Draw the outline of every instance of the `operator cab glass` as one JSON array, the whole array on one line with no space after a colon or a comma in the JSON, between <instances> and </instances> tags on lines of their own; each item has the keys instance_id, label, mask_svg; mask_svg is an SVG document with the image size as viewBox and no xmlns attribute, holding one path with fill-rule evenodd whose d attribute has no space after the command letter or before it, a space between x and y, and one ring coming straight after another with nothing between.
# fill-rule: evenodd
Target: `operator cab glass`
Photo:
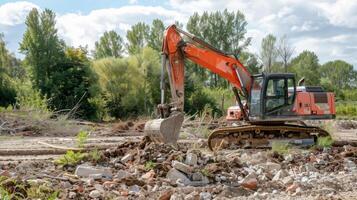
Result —
<instances>
[{"instance_id":1,"label":"operator cab glass","mask_svg":"<svg viewBox=\"0 0 357 200\"><path fill-rule=\"evenodd\" d=\"M268 120L268 119L284 115L288 115L292 109L294 103L296 90L294 75L292 74L263 74L259 75L253 76L253 81L252 85L249 105L250 109L249 117L253 120Z\"/></svg>"}]
</instances>

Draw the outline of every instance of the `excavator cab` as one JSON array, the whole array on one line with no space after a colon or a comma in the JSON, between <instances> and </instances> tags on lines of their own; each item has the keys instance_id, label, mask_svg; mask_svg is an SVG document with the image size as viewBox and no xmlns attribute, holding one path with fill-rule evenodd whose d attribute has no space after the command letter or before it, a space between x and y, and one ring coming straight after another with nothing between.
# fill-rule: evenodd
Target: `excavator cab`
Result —
<instances>
[{"instance_id":1,"label":"excavator cab","mask_svg":"<svg viewBox=\"0 0 357 200\"><path fill-rule=\"evenodd\" d=\"M267 121L274 120L291 115L293 115L292 109L295 100L296 92L295 78L294 74L289 73L285 73L273 74L262 73L262 74L252 76L252 81L251 94L248 100L249 112L249 120L254 121Z\"/></svg>"}]
</instances>

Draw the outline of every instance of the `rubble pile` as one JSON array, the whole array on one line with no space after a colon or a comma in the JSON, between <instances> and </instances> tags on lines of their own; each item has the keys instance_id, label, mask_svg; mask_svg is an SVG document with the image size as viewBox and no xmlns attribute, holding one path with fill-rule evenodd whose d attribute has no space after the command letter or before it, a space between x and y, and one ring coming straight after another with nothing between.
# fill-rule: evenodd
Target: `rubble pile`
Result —
<instances>
[{"instance_id":1,"label":"rubble pile","mask_svg":"<svg viewBox=\"0 0 357 200\"><path fill-rule=\"evenodd\" d=\"M43 188L53 192L59 190L58 199L156 199L191 200L228 199L232 198L249 199L278 199L301 198L307 199L326 198L339 198L343 192L356 198L357 178L357 158L354 153L355 148L346 146L311 150L301 150L283 155L266 150L246 150L222 151L214 153L204 149L193 149L186 145L175 146L151 143L146 139L139 143L127 142L113 149L109 149L102 152L102 159L95 164L87 162L77 165L74 172L50 163L44 164L27 163L3 165L0 171L0 186L9 184L10 180L20 180L20 184L30 187L35 183ZM27 197L26 192L20 191L21 196Z\"/></svg>"}]
</instances>

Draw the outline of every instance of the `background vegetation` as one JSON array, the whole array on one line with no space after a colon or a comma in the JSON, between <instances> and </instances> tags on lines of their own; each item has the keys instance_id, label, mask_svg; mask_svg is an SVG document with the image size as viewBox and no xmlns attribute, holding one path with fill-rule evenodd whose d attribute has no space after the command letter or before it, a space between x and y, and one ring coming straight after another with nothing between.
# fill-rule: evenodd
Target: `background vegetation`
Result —
<instances>
[{"instance_id":1,"label":"background vegetation","mask_svg":"<svg viewBox=\"0 0 357 200\"><path fill-rule=\"evenodd\" d=\"M124 38L113 30L104 33L95 44L95 49L90 53L86 47L70 47L58 36L56 26L56 17L53 11L47 9L41 12L34 8L28 15L26 21L27 27L20 45L19 51L24 55L24 59L20 60L7 50L5 39L0 33L0 106L16 109L52 111L56 113L65 113L68 117L95 120L135 117L142 115L154 115L156 106L160 100L160 59L161 43L165 26L160 19L154 19L150 25L140 22L132 26ZM247 24L243 13L239 11L231 12L225 10L220 12L205 12L201 14L195 13L189 19L185 28L179 21L176 24L221 50L239 58L252 74L264 72L289 72L296 73L298 78L305 77L306 85L322 85L326 90L335 92L337 101L337 113L346 116L356 116L357 84L357 74L352 65L342 60L334 60L322 64L314 52L307 50L296 52L294 47L289 43L289 39L286 35L279 38L270 33L262 40L259 55L248 51L252 38L246 36ZM227 81L187 60L186 65L186 86L185 111L192 114L210 110L216 117L224 114L227 107L234 104L233 96L229 85Z\"/></svg>"}]
</instances>

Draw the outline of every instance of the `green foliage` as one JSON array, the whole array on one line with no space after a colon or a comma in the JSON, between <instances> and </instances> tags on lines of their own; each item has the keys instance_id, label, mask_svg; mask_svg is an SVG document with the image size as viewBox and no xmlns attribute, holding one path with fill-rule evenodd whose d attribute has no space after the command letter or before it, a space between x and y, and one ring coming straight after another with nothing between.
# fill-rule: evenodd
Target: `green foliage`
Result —
<instances>
[{"instance_id":1,"label":"green foliage","mask_svg":"<svg viewBox=\"0 0 357 200\"><path fill-rule=\"evenodd\" d=\"M94 162L98 162L101 158L101 153L96 149L92 150L88 153L88 158Z\"/></svg>"},{"instance_id":2,"label":"green foliage","mask_svg":"<svg viewBox=\"0 0 357 200\"><path fill-rule=\"evenodd\" d=\"M31 187L26 190L28 198L31 199L40 199L53 200L57 199L58 195L59 195L59 191L54 191L52 187L51 187L46 184L41 184L43 185L31 185Z\"/></svg>"},{"instance_id":3,"label":"green foliage","mask_svg":"<svg viewBox=\"0 0 357 200\"><path fill-rule=\"evenodd\" d=\"M86 155L80 152L75 152L70 150L68 151L67 151L65 155L62 156L55 160L55 164L63 166L70 165L74 166L80 163L86 156Z\"/></svg>"},{"instance_id":4,"label":"green foliage","mask_svg":"<svg viewBox=\"0 0 357 200\"><path fill-rule=\"evenodd\" d=\"M150 27L146 24L142 22L139 22L131 27L131 30L128 30L126 35L128 42L127 49L130 55L131 54L136 54L140 53L141 49L145 47L147 44L147 39L149 36Z\"/></svg>"},{"instance_id":5,"label":"green foliage","mask_svg":"<svg viewBox=\"0 0 357 200\"><path fill-rule=\"evenodd\" d=\"M274 36L275 35L269 34L262 40L261 45L261 50L260 55L262 60L264 64L265 69L264 71L268 72L272 72L272 67L275 62L277 58L278 54L276 50L276 37Z\"/></svg>"},{"instance_id":6,"label":"green foliage","mask_svg":"<svg viewBox=\"0 0 357 200\"><path fill-rule=\"evenodd\" d=\"M97 59L108 57L113 57L117 58L122 56L124 52L123 40L120 35L119 35L113 30L108 32L104 32L103 36L100 37L99 41L95 42L95 46L94 57Z\"/></svg>"},{"instance_id":7,"label":"green foliage","mask_svg":"<svg viewBox=\"0 0 357 200\"><path fill-rule=\"evenodd\" d=\"M144 166L145 170L147 171L151 170L155 168L157 164L154 162L150 160L151 161L147 161Z\"/></svg>"},{"instance_id":8,"label":"green foliage","mask_svg":"<svg viewBox=\"0 0 357 200\"><path fill-rule=\"evenodd\" d=\"M42 97L42 96L39 91L33 88L31 82L29 81L22 81L18 80L17 82L16 80L16 90L17 94L16 101L16 106L25 111L35 111L43 113L49 113L49 110L47 104L48 100L46 97Z\"/></svg>"},{"instance_id":9,"label":"green foliage","mask_svg":"<svg viewBox=\"0 0 357 200\"><path fill-rule=\"evenodd\" d=\"M164 25L162 21L158 19L154 19L152 23L152 25L150 29L150 33L148 37L148 46L155 50L159 52L161 51L163 36L164 31L165 29Z\"/></svg>"},{"instance_id":10,"label":"green foliage","mask_svg":"<svg viewBox=\"0 0 357 200\"><path fill-rule=\"evenodd\" d=\"M337 103L336 104L336 115L339 117L356 117L357 115L357 108L356 104L357 102L339 102Z\"/></svg>"},{"instance_id":11,"label":"green foliage","mask_svg":"<svg viewBox=\"0 0 357 200\"><path fill-rule=\"evenodd\" d=\"M291 66L290 68L292 72L296 73L297 77L297 81L298 80L303 77L305 77L305 85L313 86L317 86L320 85L320 80L321 76L319 72L319 67L320 67L318 58L314 52L308 51L307 52L306 50L301 53L295 58L291 61Z\"/></svg>"},{"instance_id":12,"label":"green foliage","mask_svg":"<svg viewBox=\"0 0 357 200\"><path fill-rule=\"evenodd\" d=\"M273 141L272 146L272 151L275 152L276 152L280 154L285 154L289 153L290 149L290 145L286 142Z\"/></svg>"},{"instance_id":13,"label":"green foliage","mask_svg":"<svg viewBox=\"0 0 357 200\"><path fill-rule=\"evenodd\" d=\"M77 139L76 143L77 141L77 146L81 148L83 148L85 143L87 142L89 135L87 131L81 131L77 134L76 139Z\"/></svg>"},{"instance_id":14,"label":"green foliage","mask_svg":"<svg viewBox=\"0 0 357 200\"><path fill-rule=\"evenodd\" d=\"M92 67L98 75L100 85L103 91L103 95L106 102L106 107L108 110L110 115L114 117L120 117L137 116L141 114L147 114L153 111L156 104L159 103L160 93L160 82L159 53L149 48L144 48L139 54L133 55L126 58L119 59L111 58L101 59L93 62Z\"/></svg>"},{"instance_id":15,"label":"green foliage","mask_svg":"<svg viewBox=\"0 0 357 200\"><path fill-rule=\"evenodd\" d=\"M329 136L325 136L327 137L319 137L317 142L317 146L322 147L331 147L333 143L333 141L331 137Z\"/></svg>"}]
</instances>

